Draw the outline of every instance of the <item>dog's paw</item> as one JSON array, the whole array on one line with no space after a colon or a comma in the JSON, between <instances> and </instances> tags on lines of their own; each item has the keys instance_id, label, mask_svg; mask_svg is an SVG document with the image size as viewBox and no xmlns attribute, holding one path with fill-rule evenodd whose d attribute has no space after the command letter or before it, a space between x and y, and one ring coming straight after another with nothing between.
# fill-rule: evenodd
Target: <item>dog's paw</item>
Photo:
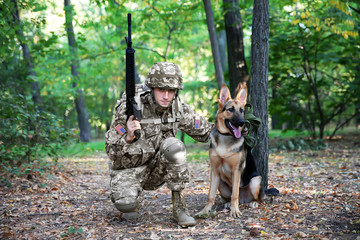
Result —
<instances>
[{"instance_id":1,"label":"dog's paw","mask_svg":"<svg viewBox=\"0 0 360 240\"><path fill-rule=\"evenodd\" d=\"M258 208L259 207L259 203L255 201L253 201L249 203L249 207L252 208Z\"/></svg>"},{"instance_id":2,"label":"dog's paw","mask_svg":"<svg viewBox=\"0 0 360 240\"><path fill-rule=\"evenodd\" d=\"M237 206L235 207L231 207L230 216L236 218L242 217L241 216L242 214Z\"/></svg>"}]
</instances>

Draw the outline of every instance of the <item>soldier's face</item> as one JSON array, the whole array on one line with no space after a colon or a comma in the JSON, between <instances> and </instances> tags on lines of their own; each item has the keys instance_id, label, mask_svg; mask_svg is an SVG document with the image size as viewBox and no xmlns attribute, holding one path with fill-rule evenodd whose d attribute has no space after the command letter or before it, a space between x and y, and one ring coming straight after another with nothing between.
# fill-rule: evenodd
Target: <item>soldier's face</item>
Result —
<instances>
[{"instance_id":1,"label":"soldier's face","mask_svg":"<svg viewBox=\"0 0 360 240\"><path fill-rule=\"evenodd\" d=\"M154 93L155 99L158 104L163 107L168 107L172 101L175 95L176 90L168 89L166 89L154 88Z\"/></svg>"}]
</instances>

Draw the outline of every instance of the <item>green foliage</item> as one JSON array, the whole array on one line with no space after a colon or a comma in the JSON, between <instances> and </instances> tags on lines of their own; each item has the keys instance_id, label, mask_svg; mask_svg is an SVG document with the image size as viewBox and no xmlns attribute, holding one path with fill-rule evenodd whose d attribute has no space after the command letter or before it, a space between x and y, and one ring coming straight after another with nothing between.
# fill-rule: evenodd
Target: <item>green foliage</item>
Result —
<instances>
[{"instance_id":1,"label":"green foliage","mask_svg":"<svg viewBox=\"0 0 360 240\"><path fill-rule=\"evenodd\" d=\"M218 94L203 3L199 0L191 1L96 1L90 0L85 4L73 2L75 34L80 62L80 78L77 85L83 89L92 127L100 139L110 125L116 101L124 90L125 70L125 43L124 38L127 34L127 13L131 12L133 17L132 34L137 71L143 83L150 67L154 62L167 60L180 64L184 78L184 90L180 92L180 99L194 107L195 111L213 121L216 114ZM359 9L359 5L353 1L313 1L298 0L294 1L273 1L270 5L270 44L269 77L272 96L269 107L271 116L277 116L281 125L286 124L290 130L298 129L302 135L305 130L318 137L319 128L332 124L339 126L354 115L359 104L359 56L358 15L351 8ZM22 24L14 27L9 12L11 1L6 1L0 12L0 57L0 85L4 90L1 97L1 162L15 165L50 155L56 156L56 151L65 143L71 128L75 134L78 127L74 99L76 92L72 85L73 81L69 64L71 60L64 25L64 2L53 1L18 1ZM252 3L248 1L238 1L242 17L246 57L250 58ZM62 151L63 155L80 155L103 150L103 146L74 144L76 148ZM37 81L40 87L44 111L38 111L32 103L30 89L30 81ZM34 62L35 77L30 78L22 54L21 41L26 41ZM217 31L224 29L222 0L212 1ZM19 39L17 31L23 28L25 39ZM316 82L316 89L309 80L309 76ZM192 140L185 137L186 144L193 144Z\"/></svg>"},{"instance_id":2,"label":"green foliage","mask_svg":"<svg viewBox=\"0 0 360 240\"><path fill-rule=\"evenodd\" d=\"M187 144L187 155L188 161L195 162L204 162L208 161L209 157L209 151L208 153L209 148L209 144Z\"/></svg>"},{"instance_id":3,"label":"green foliage","mask_svg":"<svg viewBox=\"0 0 360 240\"><path fill-rule=\"evenodd\" d=\"M324 150L328 148L328 144L322 139L317 139L313 140L300 138L292 138L290 139L284 139L277 142L276 146L276 150L286 150L293 151L312 150Z\"/></svg>"},{"instance_id":4,"label":"green foliage","mask_svg":"<svg viewBox=\"0 0 360 240\"><path fill-rule=\"evenodd\" d=\"M213 99L217 99L218 93L217 86L215 81L210 82L210 81L203 82L201 81L193 81L184 84L184 90L180 94L180 98L195 109L197 113L205 117L210 121L215 121L215 116L217 109L217 102Z\"/></svg>"},{"instance_id":5,"label":"green foliage","mask_svg":"<svg viewBox=\"0 0 360 240\"><path fill-rule=\"evenodd\" d=\"M268 134L270 139L271 138L287 138L292 137L305 136L309 136L309 133L307 131L289 130L290 129L282 130L272 129L273 130L269 130Z\"/></svg>"},{"instance_id":6,"label":"green foliage","mask_svg":"<svg viewBox=\"0 0 360 240\"><path fill-rule=\"evenodd\" d=\"M70 136L69 132L61 126L61 123L54 114L46 111L40 111L35 107L31 97L20 95L11 94L6 90L0 98L0 115L2 120L0 123L0 144L1 164L4 166L19 166L24 163L29 163L47 156L57 158L57 152Z\"/></svg>"},{"instance_id":7,"label":"green foliage","mask_svg":"<svg viewBox=\"0 0 360 240\"><path fill-rule=\"evenodd\" d=\"M354 48L360 49L358 33L351 28L356 20L349 12L343 11L342 3L334 0L327 3L316 1L297 1L293 4L286 3L273 6L271 17L270 48L270 63L269 67L271 88L273 97L270 102L270 113L278 118L281 124L287 123L289 128L309 131L313 137L324 137L324 128L331 123L337 123L333 134L357 115L359 111L354 107L359 104L359 80L360 72L358 67L352 64L360 61L359 54L354 54Z\"/></svg>"},{"instance_id":8,"label":"green foliage","mask_svg":"<svg viewBox=\"0 0 360 240\"><path fill-rule=\"evenodd\" d=\"M56 162L52 162L44 160L35 160L29 163L27 162L23 162L18 166L13 166L7 165L1 162L0 175L0 183L6 185L7 187L11 187L12 185L12 179L15 177L25 177L29 180L30 180L34 177L42 176L50 179L54 176L50 174L52 166L53 167L54 167ZM46 183L39 183L39 187L46 187ZM59 168L59 165L57 165L57 168Z\"/></svg>"},{"instance_id":9,"label":"green foliage","mask_svg":"<svg viewBox=\"0 0 360 240\"><path fill-rule=\"evenodd\" d=\"M84 232L82 228L75 228L71 226L72 227L69 227L66 231L61 234L61 236L62 238L67 237L74 237L78 235L82 235Z\"/></svg>"}]
</instances>

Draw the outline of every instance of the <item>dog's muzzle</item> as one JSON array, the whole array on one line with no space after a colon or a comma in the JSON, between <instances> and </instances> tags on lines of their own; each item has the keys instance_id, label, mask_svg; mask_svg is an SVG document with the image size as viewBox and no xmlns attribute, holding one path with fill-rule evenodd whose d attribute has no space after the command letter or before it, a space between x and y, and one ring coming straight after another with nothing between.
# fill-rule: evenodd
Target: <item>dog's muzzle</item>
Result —
<instances>
[{"instance_id":1,"label":"dog's muzzle","mask_svg":"<svg viewBox=\"0 0 360 240\"><path fill-rule=\"evenodd\" d=\"M242 127L244 126L245 122L243 118L240 118L239 120L238 118L236 122L227 120L225 122L227 126L230 130L235 138L241 138L242 134L241 133Z\"/></svg>"}]
</instances>

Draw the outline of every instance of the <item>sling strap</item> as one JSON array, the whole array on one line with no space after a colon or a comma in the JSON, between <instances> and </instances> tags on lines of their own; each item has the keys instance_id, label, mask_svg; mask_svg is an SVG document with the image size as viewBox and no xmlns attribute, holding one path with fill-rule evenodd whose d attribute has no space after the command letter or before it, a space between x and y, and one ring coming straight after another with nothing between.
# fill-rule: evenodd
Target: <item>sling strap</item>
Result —
<instances>
[{"instance_id":1,"label":"sling strap","mask_svg":"<svg viewBox=\"0 0 360 240\"><path fill-rule=\"evenodd\" d=\"M245 123L248 129L248 135L244 137L245 139L245 143L248 147L252 148L255 146L256 146L258 138L258 129L262 123L260 118L256 117L253 113L252 105L251 104L247 104L246 103L245 108L248 107L249 109L250 110L246 111L244 118L245 119ZM249 135L252 133L254 134L254 137Z\"/></svg>"}]
</instances>

